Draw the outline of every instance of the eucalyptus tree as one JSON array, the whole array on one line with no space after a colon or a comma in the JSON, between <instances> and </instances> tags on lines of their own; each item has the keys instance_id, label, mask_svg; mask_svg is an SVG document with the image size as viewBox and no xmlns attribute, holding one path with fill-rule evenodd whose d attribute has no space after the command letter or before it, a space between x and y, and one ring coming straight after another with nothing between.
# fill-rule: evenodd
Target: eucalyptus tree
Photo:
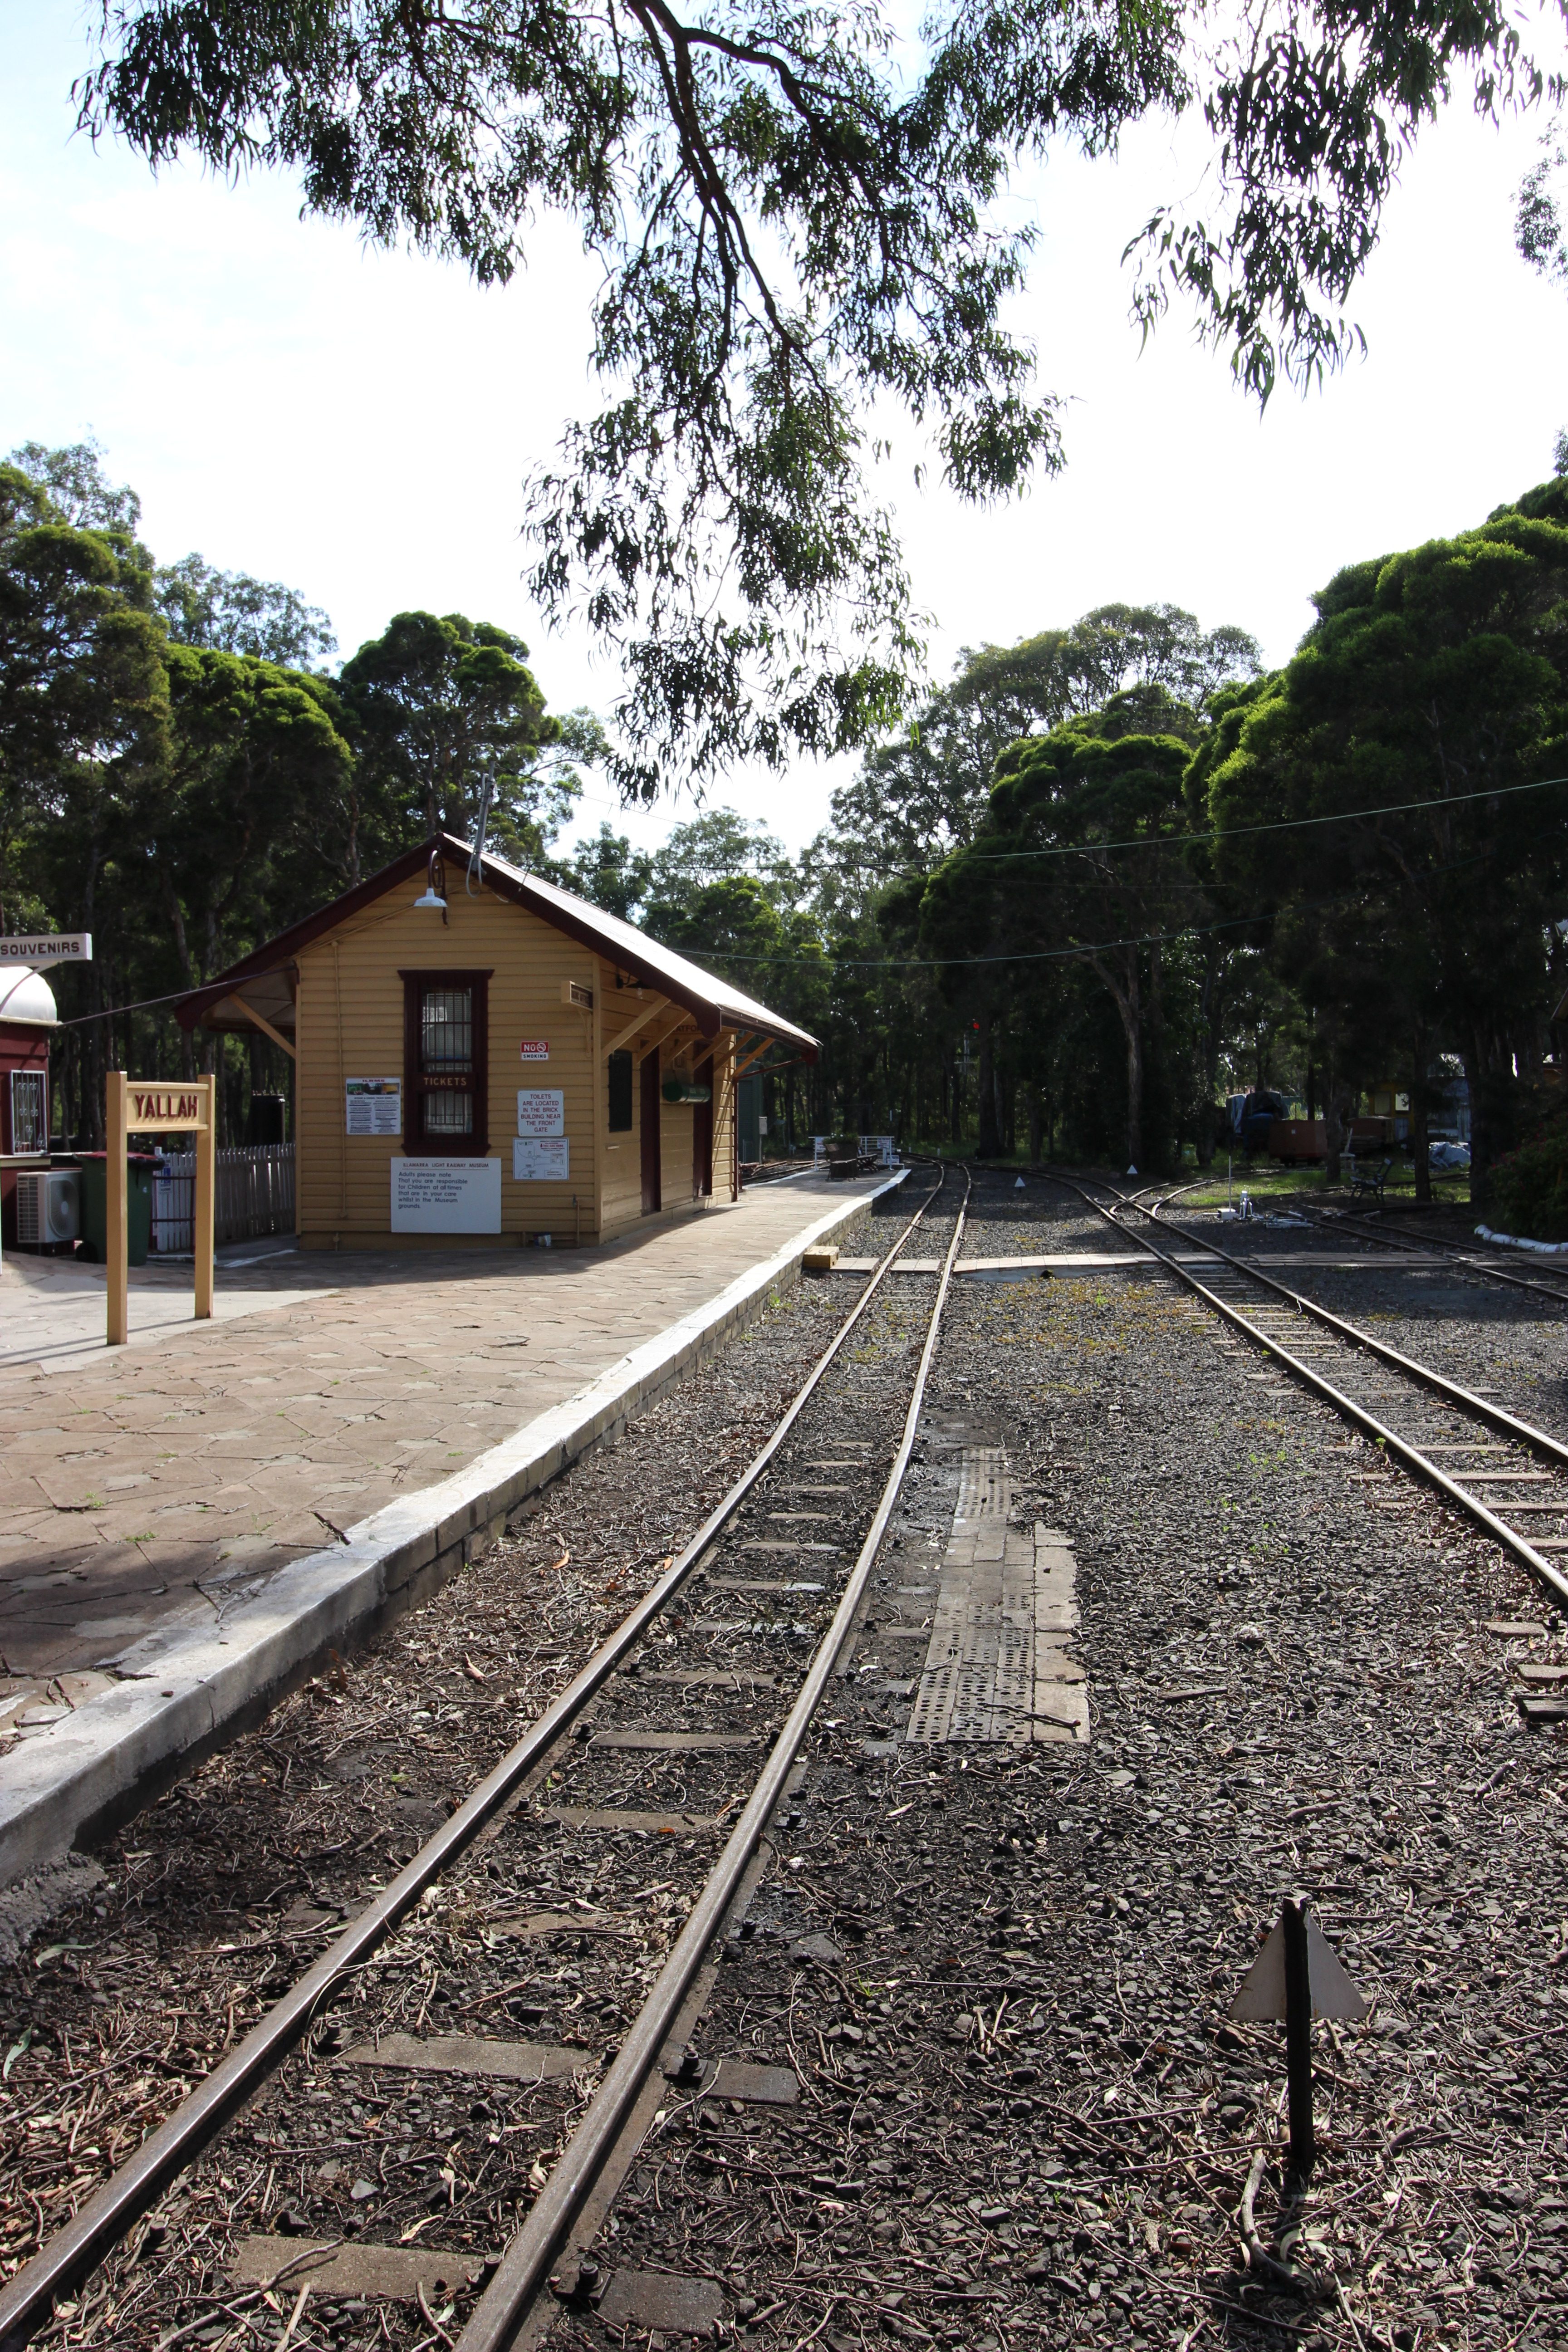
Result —
<instances>
[{"instance_id":1,"label":"eucalyptus tree","mask_svg":"<svg viewBox=\"0 0 1568 2352\"><path fill-rule=\"evenodd\" d=\"M73 914L90 924L103 812L136 776L158 766L168 748L169 709L161 627L150 611L150 571L133 534L133 517L105 529L79 527L68 520L46 487L12 465L0 466L0 889L14 916L21 895L36 908L42 867L75 867L69 904L53 909L58 919Z\"/></svg>"},{"instance_id":2,"label":"eucalyptus tree","mask_svg":"<svg viewBox=\"0 0 1568 2352\"><path fill-rule=\"evenodd\" d=\"M498 845L525 856L541 845L571 807L575 784L543 765L542 755L562 740L561 721L546 716L542 694L527 665L528 649L521 640L491 624L416 611L395 614L380 637L367 642L342 667L339 683L360 749L367 822L391 851L406 845L413 828L470 836L487 794Z\"/></svg>"},{"instance_id":3,"label":"eucalyptus tree","mask_svg":"<svg viewBox=\"0 0 1568 2352\"><path fill-rule=\"evenodd\" d=\"M221 571L194 552L155 572L155 601L172 636L184 645L249 656L293 668L311 667L334 650L337 643L327 614L282 583L261 581L243 572Z\"/></svg>"},{"instance_id":4,"label":"eucalyptus tree","mask_svg":"<svg viewBox=\"0 0 1568 2352\"><path fill-rule=\"evenodd\" d=\"M1384 198L1419 128L1462 83L1484 112L1538 96L1544 81L1504 0L1303 0L1279 18L1268 0L1219 13L1185 0L954 0L921 26L876 0L841 10L795 0L600 0L590 8L537 0L104 0L99 57L77 87L83 128L121 137L157 165L193 155L228 176L257 163L297 173L307 208L463 261L487 285L512 277L542 211L568 215L601 275L591 330L604 405L573 425L530 486L533 594L552 614L577 608L618 647L625 676L617 773L624 789L651 795L678 771L847 749L889 725L906 700L921 656L895 526L869 486L872 409L910 425L958 495L984 505L1063 462L1061 401L1036 385L1034 350L1010 325L1036 232L1003 205L1010 176L1065 143L1104 154L1131 122L1194 111L1205 126L1209 164L1130 229L1134 308L1148 327L1174 300L1189 306L1254 394L1323 373L1358 343L1343 305L1376 239Z\"/></svg>"},{"instance_id":5,"label":"eucalyptus tree","mask_svg":"<svg viewBox=\"0 0 1568 2352\"><path fill-rule=\"evenodd\" d=\"M972 982L994 1014L1005 1009L1020 976L1039 958L1079 964L1093 975L1114 1006L1124 1046L1127 1159L1141 1168L1151 1151L1163 1159L1170 1142L1150 1118L1152 1090L1167 1093L1164 966L1168 946L1198 913L1198 894L1184 856L1185 814L1182 787L1190 749L1180 738L1099 733L1090 719L1016 744L1000 759L987 829L932 877L922 910L922 935L934 941L967 940L971 956L984 943L988 961Z\"/></svg>"},{"instance_id":6,"label":"eucalyptus tree","mask_svg":"<svg viewBox=\"0 0 1568 2352\"><path fill-rule=\"evenodd\" d=\"M1217 876L1274 918L1276 958L1321 1019L1337 1024L1351 1077L1363 1084L1384 1055L1404 1062L1419 1108L1429 1060L1441 1040L1458 1048L1471 1097L1473 1192L1484 1200L1489 1164L1512 1142L1551 1004L1552 930L1568 908L1568 480L1541 485L1470 532L1345 568L1315 599L1318 618L1292 661L1226 717L1225 740L1200 775Z\"/></svg>"},{"instance_id":7,"label":"eucalyptus tree","mask_svg":"<svg viewBox=\"0 0 1568 2352\"><path fill-rule=\"evenodd\" d=\"M286 920L310 910L311 884L302 875L290 889L284 870L295 859L318 877L322 856L342 822L353 757L342 729L342 709L332 688L316 677L236 653L172 645L165 648L172 721L168 757L124 806L121 827L143 850L164 910L184 983L193 987Z\"/></svg>"}]
</instances>

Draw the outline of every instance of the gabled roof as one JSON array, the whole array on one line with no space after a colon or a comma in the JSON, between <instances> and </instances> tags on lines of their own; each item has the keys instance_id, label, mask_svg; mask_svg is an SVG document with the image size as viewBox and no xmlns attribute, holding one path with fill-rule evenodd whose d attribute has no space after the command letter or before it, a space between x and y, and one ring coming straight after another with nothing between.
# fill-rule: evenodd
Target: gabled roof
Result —
<instances>
[{"instance_id":1,"label":"gabled roof","mask_svg":"<svg viewBox=\"0 0 1568 2352\"><path fill-rule=\"evenodd\" d=\"M488 853L481 861L482 882L499 897L509 898L692 1013L703 1036L714 1036L723 1028L752 1031L796 1047L808 1060L816 1060L818 1043L811 1034L618 918ZM374 876L175 1003L175 1015L184 1028L239 1029L268 1027L292 1037L295 1023L290 968L300 952L395 888L425 875L431 851L439 852L448 869L448 887L458 887L471 855L471 845L442 832L407 851Z\"/></svg>"}]
</instances>

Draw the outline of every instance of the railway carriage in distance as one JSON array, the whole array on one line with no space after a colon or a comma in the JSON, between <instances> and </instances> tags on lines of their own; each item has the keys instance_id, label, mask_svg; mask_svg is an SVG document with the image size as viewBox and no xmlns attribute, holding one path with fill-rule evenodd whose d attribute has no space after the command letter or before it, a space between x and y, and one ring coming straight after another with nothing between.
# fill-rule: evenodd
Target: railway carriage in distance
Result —
<instances>
[{"instance_id":1,"label":"railway carriage in distance","mask_svg":"<svg viewBox=\"0 0 1568 2352\"><path fill-rule=\"evenodd\" d=\"M293 1058L298 1235L307 1248L406 1247L604 1241L741 1189L736 1091L747 1069L773 1046L814 1063L818 1045L810 1034L617 919L543 880L438 834L177 1003L184 1028L266 1035Z\"/></svg>"}]
</instances>

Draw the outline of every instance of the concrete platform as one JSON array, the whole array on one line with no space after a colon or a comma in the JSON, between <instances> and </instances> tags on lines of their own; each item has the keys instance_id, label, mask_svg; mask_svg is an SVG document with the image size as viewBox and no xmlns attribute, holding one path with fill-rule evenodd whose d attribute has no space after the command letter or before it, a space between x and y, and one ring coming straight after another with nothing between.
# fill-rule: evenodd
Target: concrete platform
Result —
<instances>
[{"instance_id":1,"label":"concrete platform","mask_svg":"<svg viewBox=\"0 0 1568 2352\"><path fill-rule=\"evenodd\" d=\"M843 1232L902 1176L771 1184L599 1250L265 1256L218 1270L218 1317L197 1326L174 1270L132 1289L153 1304L132 1347L84 1352L81 1276L71 1266L9 1280L1 1304L29 1318L17 1360L0 1368L0 1431L7 1468L0 1549L0 1885L62 1853L94 1819L121 1811L295 1682L314 1660L426 1595L494 1537L521 1498L740 1328L814 1241Z\"/></svg>"}]
</instances>

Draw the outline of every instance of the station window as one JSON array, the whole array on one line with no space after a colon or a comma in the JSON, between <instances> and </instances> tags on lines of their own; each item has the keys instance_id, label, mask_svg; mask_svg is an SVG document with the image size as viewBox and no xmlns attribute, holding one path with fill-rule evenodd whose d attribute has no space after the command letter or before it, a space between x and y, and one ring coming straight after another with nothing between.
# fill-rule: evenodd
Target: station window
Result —
<instances>
[{"instance_id":1,"label":"station window","mask_svg":"<svg viewBox=\"0 0 1568 2352\"><path fill-rule=\"evenodd\" d=\"M45 1076L42 1071L15 1070L10 1076L10 1151L16 1156L46 1153L48 1147Z\"/></svg>"},{"instance_id":2,"label":"station window","mask_svg":"<svg viewBox=\"0 0 1568 2352\"><path fill-rule=\"evenodd\" d=\"M488 971L403 971L405 992L405 1150L411 1152L480 1157L488 1151Z\"/></svg>"},{"instance_id":3,"label":"station window","mask_svg":"<svg viewBox=\"0 0 1568 2352\"><path fill-rule=\"evenodd\" d=\"M608 1128L610 1132L629 1132L633 1127L633 1102L634 1060L630 1050L619 1050L609 1055L607 1064L608 1106Z\"/></svg>"}]
</instances>

